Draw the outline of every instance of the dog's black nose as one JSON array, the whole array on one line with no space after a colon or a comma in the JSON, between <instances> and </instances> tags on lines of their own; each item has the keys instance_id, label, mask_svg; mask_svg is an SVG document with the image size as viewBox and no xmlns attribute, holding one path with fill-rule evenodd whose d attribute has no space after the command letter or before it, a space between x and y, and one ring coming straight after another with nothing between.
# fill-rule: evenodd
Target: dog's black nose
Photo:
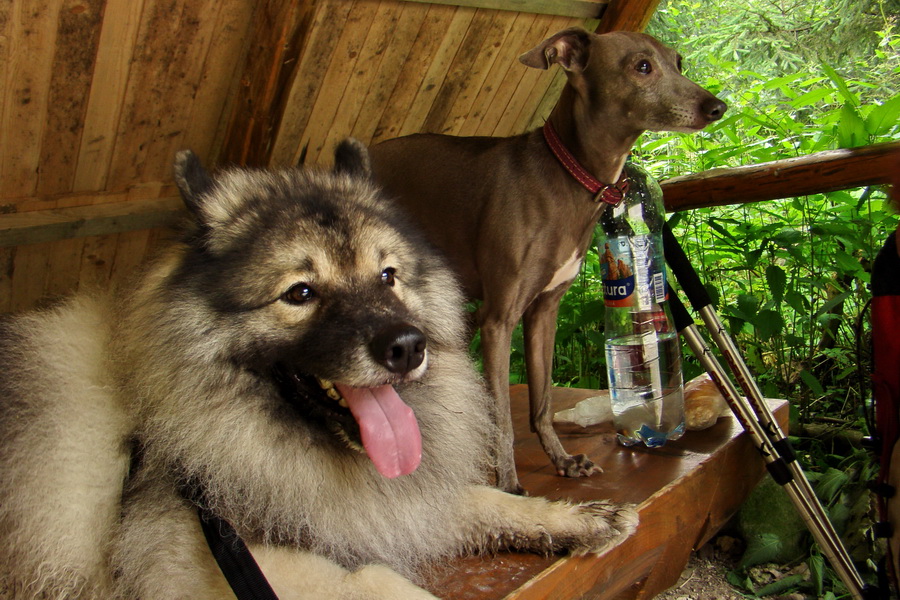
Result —
<instances>
[{"instance_id":1,"label":"dog's black nose","mask_svg":"<svg viewBox=\"0 0 900 600\"><path fill-rule=\"evenodd\" d=\"M370 351L374 359L393 373L405 374L415 369L422 364L425 355L426 341L425 335L417 328L408 324L391 325L383 329L374 336L369 345Z\"/></svg>"},{"instance_id":2,"label":"dog's black nose","mask_svg":"<svg viewBox=\"0 0 900 600\"><path fill-rule=\"evenodd\" d=\"M701 110L706 117L711 122L720 119L727 109L727 105L716 97L705 99L701 106Z\"/></svg>"}]
</instances>

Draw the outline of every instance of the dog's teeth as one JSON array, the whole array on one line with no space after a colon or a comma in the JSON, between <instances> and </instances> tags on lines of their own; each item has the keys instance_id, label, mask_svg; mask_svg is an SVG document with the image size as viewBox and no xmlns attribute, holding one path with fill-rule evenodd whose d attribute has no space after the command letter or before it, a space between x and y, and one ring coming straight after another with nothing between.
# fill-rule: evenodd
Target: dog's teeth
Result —
<instances>
[{"instance_id":1,"label":"dog's teeth","mask_svg":"<svg viewBox=\"0 0 900 600\"><path fill-rule=\"evenodd\" d=\"M344 408L349 408L349 406L346 400L342 397L340 397L339 401L339 405Z\"/></svg>"},{"instance_id":2,"label":"dog's teeth","mask_svg":"<svg viewBox=\"0 0 900 600\"><path fill-rule=\"evenodd\" d=\"M333 387L326 389L326 395L333 400L339 401L343 400L343 399L339 392Z\"/></svg>"},{"instance_id":3,"label":"dog's teeth","mask_svg":"<svg viewBox=\"0 0 900 600\"><path fill-rule=\"evenodd\" d=\"M320 386L323 390L328 390L333 389L333 384L330 380L323 379L316 377L318 378L316 378Z\"/></svg>"}]
</instances>

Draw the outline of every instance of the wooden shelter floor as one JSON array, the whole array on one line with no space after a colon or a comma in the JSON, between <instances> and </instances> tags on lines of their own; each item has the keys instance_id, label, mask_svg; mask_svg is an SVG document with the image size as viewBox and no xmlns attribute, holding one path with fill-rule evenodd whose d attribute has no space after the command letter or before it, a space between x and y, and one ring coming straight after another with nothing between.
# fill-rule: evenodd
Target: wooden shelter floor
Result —
<instances>
[{"instance_id":1,"label":"wooden shelter floor","mask_svg":"<svg viewBox=\"0 0 900 600\"><path fill-rule=\"evenodd\" d=\"M511 388L519 478L529 494L580 501L603 498L637 505L640 516L639 530L622 543L601 556L569 557L511 553L463 558L438 568L426 586L439 597L457 600L493 599L564 600L587 597L592 600L652 598L676 583L692 552L708 540L726 523L765 474L764 463L747 434L733 417L722 418L711 429L687 432L681 439L657 449L618 446L611 425L603 424L584 428L574 425L556 426L565 449L572 453L586 453L605 471L589 478L571 479L557 476L528 424L527 385L518 385ZM566 388L555 388L553 411L572 406L579 400L595 395L597 391ZM787 428L787 401L770 400L772 409L783 428Z\"/></svg>"}]
</instances>

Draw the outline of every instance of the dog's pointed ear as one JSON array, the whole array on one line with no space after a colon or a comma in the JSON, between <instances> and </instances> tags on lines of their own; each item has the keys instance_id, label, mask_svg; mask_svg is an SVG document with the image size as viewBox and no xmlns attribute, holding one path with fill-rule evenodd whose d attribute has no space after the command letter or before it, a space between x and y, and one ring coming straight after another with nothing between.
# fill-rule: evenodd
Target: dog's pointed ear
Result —
<instances>
[{"instance_id":1,"label":"dog's pointed ear","mask_svg":"<svg viewBox=\"0 0 900 600\"><path fill-rule=\"evenodd\" d=\"M202 197L207 194L214 184L213 180L201 163L198 157L191 150L184 150L177 153L174 164L175 180L187 208L196 216L201 216Z\"/></svg>"},{"instance_id":2,"label":"dog's pointed ear","mask_svg":"<svg viewBox=\"0 0 900 600\"><path fill-rule=\"evenodd\" d=\"M368 150L364 144L354 138L347 138L338 145L335 150L335 155L334 172L337 174L347 174L355 177L368 178L372 176L370 159Z\"/></svg>"},{"instance_id":3,"label":"dog's pointed ear","mask_svg":"<svg viewBox=\"0 0 900 600\"><path fill-rule=\"evenodd\" d=\"M559 32L555 34L519 57L520 62L527 66L546 70L554 64L558 64L567 71L574 72L581 72L587 64L590 46L590 34L582 28L573 27Z\"/></svg>"}]
</instances>

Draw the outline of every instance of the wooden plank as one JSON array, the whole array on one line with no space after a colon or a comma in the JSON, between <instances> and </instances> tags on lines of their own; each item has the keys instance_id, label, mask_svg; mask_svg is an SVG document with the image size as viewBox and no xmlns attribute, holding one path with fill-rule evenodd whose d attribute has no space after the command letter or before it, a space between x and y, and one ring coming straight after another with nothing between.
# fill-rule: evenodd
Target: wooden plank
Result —
<instances>
[{"instance_id":1,"label":"wooden plank","mask_svg":"<svg viewBox=\"0 0 900 600\"><path fill-rule=\"evenodd\" d=\"M547 86L543 95L532 105L531 116L525 122L527 123L526 130L531 130L543 125L558 102L561 92L567 81L565 73L562 69L556 69L558 71Z\"/></svg>"},{"instance_id":2,"label":"wooden plank","mask_svg":"<svg viewBox=\"0 0 900 600\"><path fill-rule=\"evenodd\" d=\"M499 136L504 134L497 130L497 124L508 109L510 104L519 92L519 87L527 73L530 69L518 60L519 56L542 41L551 34L557 31L556 26L560 23L556 19L544 16L539 16L532 21L529 29L519 41L519 47L505 58L510 65L500 80L494 80L497 91L490 104L486 107L480 122L475 130L474 135L495 135Z\"/></svg>"},{"instance_id":3,"label":"wooden plank","mask_svg":"<svg viewBox=\"0 0 900 600\"><path fill-rule=\"evenodd\" d=\"M263 166L269 162L279 122L291 124L297 120L291 109L306 110L308 98L302 98L292 105L290 101L291 78L303 68L297 64L303 47L309 43L308 34L317 31L315 26L323 23L322 14L328 11L329 2L316 3L312 0L268 0L258 4L248 36L248 49L240 71L239 84L231 104L219 155L221 162L245 165ZM328 44L335 42L326 34L316 41L326 44L319 49L326 54L330 52ZM318 77L313 76L311 81L301 80L315 91ZM313 24L313 11L318 7L316 20ZM303 119L300 131L305 124Z\"/></svg>"},{"instance_id":4,"label":"wooden plank","mask_svg":"<svg viewBox=\"0 0 900 600\"><path fill-rule=\"evenodd\" d=\"M41 162L36 189L37 195L58 196L72 191L77 170L78 152L83 133L83 126L97 53L104 7L104 0L64 0L60 11L45 127L41 138ZM55 298L77 289L79 267L83 240L65 240L47 246L47 261L41 298ZM24 273L27 278L38 274Z\"/></svg>"},{"instance_id":5,"label":"wooden plank","mask_svg":"<svg viewBox=\"0 0 900 600\"><path fill-rule=\"evenodd\" d=\"M14 2L0 2L0 132L5 132L8 124L7 113L8 98L11 89L10 84L13 71L13 43L16 20L14 16ZM13 196L12 191L7 191L2 183L5 179L3 168L3 159L8 152L4 135L0 135L0 200ZM15 210L15 205L8 203L0 203L0 212ZM8 297L0 296L0 302L8 301ZM0 259L5 260L1 254Z\"/></svg>"},{"instance_id":6,"label":"wooden plank","mask_svg":"<svg viewBox=\"0 0 900 600\"><path fill-rule=\"evenodd\" d=\"M80 290L102 290L108 288L111 273L115 258L119 236L124 234L113 234L85 238L78 278Z\"/></svg>"},{"instance_id":7,"label":"wooden plank","mask_svg":"<svg viewBox=\"0 0 900 600\"><path fill-rule=\"evenodd\" d=\"M498 10L586 18L598 18L606 7L607 1L571 0L403 0L409 2L422 2L432 4L441 4L462 7Z\"/></svg>"},{"instance_id":8,"label":"wooden plank","mask_svg":"<svg viewBox=\"0 0 900 600\"><path fill-rule=\"evenodd\" d=\"M353 4L339 0L326 0L316 4L316 10L307 35L297 42L300 47L297 60L298 64L286 89L281 119L271 142L271 152L268 158L268 165L281 166L296 164L305 152L304 136L319 94L323 88L329 65Z\"/></svg>"},{"instance_id":9,"label":"wooden plank","mask_svg":"<svg viewBox=\"0 0 900 600\"><path fill-rule=\"evenodd\" d=\"M643 31L658 6L659 0L611 0L602 15L601 21L595 31L600 34L618 30L625 31Z\"/></svg>"},{"instance_id":10,"label":"wooden plank","mask_svg":"<svg viewBox=\"0 0 900 600\"><path fill-rule=\"evenodd\" d=\"M219 3L219 10L211 32L205 56L202 61L203 69L197 81L192 82L196 89L190 104L186 106L184 132L180 137L178 150L185 148L192 149L207 165L216 162L227 122L227 117L231 114L236 91L241 88L240 69L246 59L248 45L250 41L250 28L254 21L255 3L244 0L224 0ZM168 157L169 162L173 159L173 155ZM168 152L174 148L170 144Z\"/></svg>"},{"instance_id":11,"label":"wooden plank","mask_svg":"<svg viewBox=\"0 0 900 600\"><path fill-rule=\"evenodd\" d=\"M65 239L109 234L168 226L176 219L183 215L183 201L176 197L138 200L116 203L107 203L90 206L18 213L0 215L0 247L36 244Z\"/></svg>"},{"instance_id":12,"label":"wooden plank","mask_svg":"<svg viewBox=\"0 0 900 600\"><path fill-rule=\"evenodd\" d=\"M476 10L467 8L457 8L443 32L439 45L431 56L427 69L413 100L407 107L406 115L401 124L398 132L400 136L427 131L424 126L431 109L463 40L476 15Z\"/></svg>"},{"instance_id":13,"label":"wooden plank","mask_svg":"<svg viewBox=\"0 0 900 600\"><path fill-rule=\"evenodd\" d=\"M37 305L43 296L48 264L48 257L51 253L51 244L40 244L36 245L17 247L14 255L11 282L9 310L15 312L29 309Z\"/></svg>"},{"instance_id":14,"label":"wooden plank","mask_svg":"<svg viewBox=\"0 0 900 600\"><path fill-rule=\"evenodd\" d=\"M36 192L41 195L66 193L72 190L77 163L77 154L81 139L88 96L96 57L104 5L104 0L65 0L61 5L48 97L48 108L40 146L41 155Z\"/></svg>"},{"instance_id":15,"label":"wooden plank","mask_svg":"<svg viewBox=\"0 0 900 600\"><path fill-rule=\"evenodd\" d=\"M233 71L229 69L221 73L208 73L206 63L212 41L215 36L219 11L232 9L231 3L220 0L185 0L177 15L177 28L172 25L173 18L169 4L164 0L152 17L160 19L149 29L150 41L155 48L153 55L160 54L160 44L174 44L171 55L162 52L162 70L145 82L161 92L152 102L137 100L135 115L140 123L150 122L149 137L141 142L136 149L142 153L143 164L139 167L137 177L131 177L121 182L127 185L139 182L169 180L172 176L172 166L175 153L185 147L183 141L188 131L196 127L212 128L206 119L192 120L195 104L198 111L210 110L218 115L222 101L204 106L195 103L212 100L208 94L197 95L207 78L217 79L223 76L230 81ZM240 47L242 36L235 36L233 41ZM210 130L206 135L213 137ZM135 88L139 95L141 88Z\"/></svg>"},{"instance_id":16,"label":"wooden plank","mask_svg":"<svg viewBox=\"0 0 900 600\"><path fill-rule=\"evenodd\" d=\"M548 70L546 71L522 66L524 73L516 91L502 115L497 119L493 135L507 136L516 135L524 132L532 114L555 77L559 77L560 73ZM578 23L571 19L562 17L554 17L548 23L549 27L544 35L533 43L532 47L552 34Z\"/></svg>"},{"instance_id":17,"label":"wooden plank","mask_svg":"<svg viewBox=\"0 0 900 600\"><path fill-rule=\"evenodd\" d=\"M402 73L408 68L407 61L428 11L428 5L416 3L398 2L401 12L394 31L384 51L378 75L367 92L352 130L353 136L367 143L377 136L378 127Z\"/></svg>"},{"instance_id":18,"label":"wooden plank","mask_svg":"<svg viewBox=\"0 0 900 600\"><path fill-rule=\"evenodd\" d=\"M136 182L165 180L171 177L171 164L175 151L180 148L185 129L190 126L190 107L194 100L196 82L201 80L204 61L217 19L204 17L215 14L220 3L216 0L145 0L145 4L119 126L107 185L108 189L119 191Z\"/></svg>"},{"instance_id":19,"label":"wooden plank","mask_svg":"<svg viewBox=\"0 0 900 600\"><path fill-rule=\"evenodd\" d=\"M530 494L582 502L600 498L636 504L642 521L636 533L602 556L567 557L504 553L491 557L470 557L454 561L439 570L426 586L443 596L461 600L513 599L526 600L589 598L596 600L651 598L676 582L691 550L699 547L727 522L765 473L764 463L749 437L732 417L723 418L709 430L687 432L683 438L658 449L620 447L610 423L583 428L573 425L557 425L562 443L571 452L586 452L605 471L590 478L572 479L558 477L528 425L527 386L513 386L511 391L516 439L516 459L521 481ZM553 390L554 410L566 408L597 391L559 388ZM780 424L785 427L789 409L785 401L771 401Z\"/></svg>"},{"instance_id":20,"label":"wooden plank","mask_svg":"<svg viewBox=\"0 0 900 600\"><path fill-rule=\"evenodd\" d=\"M48 97L59 15L60 3L50 0L18 0L8 9L6 30L7 34L4 79L0 84L2 103L0 107L0 179L2 186L1 195L7 198L31 195L36 188L41 156L41 142L47 114Z\"/></svg>"},{"instance_id":21,"label":"wooden plank","mask_svg":"<svg viewBox=\"0 0 900 600\"><path fill-rule=\"evenodd\" d=\"M97 53L79 148L73 190L78 191L105 189L117 134L117 129L120 117L141 15L144 4L143 0L106 0Z\"/></svg>"},{"instance_id":22,"label":"wooden plank","mask_svg":"<svg viewBox=\"0 0 900 600\"><path fill-rule=\"evenodd\" d=\"M686 210L696 208L753 202L806 195L875 184L889 183L892 175L900 171L900 141L850 149L821 152L801 157L733 168L708 170L700 173L672 178L661 182L667 211Z\"/></svg>"},{"instance_id":23,"label":"wooden plank","mask_svg":"<svg viewBox=\"0 0 900 600\"><path fill-rule=\"evenodd\" d=\"M85 242L84 238L63 239L46 245L48 256L45 275L40 279L43 281L42 298L57 298L78 291L81 265ZM28 272L17 273L21 277L34 277L41 274Z\"/></svg>"},{"instance_id":24,"label":"wooden plank","mask_svg":"<svg viewBox=\"0 0 900 600\"><path fill-rule=\"evenodd\" d=\"M427 13L418 31L404 67L399 74L389 100L373 135L372 143L401 135L401 128L406 115L415 105L415 99L422 85L423 80L427 73L433 57L437 52L443 41L445 31L456 13L456 9L448 6L430 5Z\"/></svg>"},{"instance_id":25,"label":"wooden plank","mask_svg":"<svg viewBox=\"0 0 900 600\"><path fill-rule=\"evenodd\" d=\"M313 123L321 126L321 130L312 125L307 128L310 144L307 160L310 164L331 164L334 148L351 133L367 98L368 92L383 76L380 70L386 50L397 28L402 6L396 2L363 3L364 10L353 10L344 31L344 36L353 42L345 48L342 44L334 57L346 70L347 79L343 82L329 82L330 93L321 96L319 104L334 111L330 123L325 119L319 120L313 117Z\"/></svg>"},{"instance_id":26,"label":"wooden plank","mask_svg":"<svg viewBox=\"0 0 900 600\"><path fill-rule=\"evenodd\" d=\"M474 15L439 87L422 126L423 131L447 134L453 133L455 120L461 121L468 112L468 106L474 99L474 94L482 85L496 51L494 45L494 40L502 40L505 35L505 22L511 22L510 16L515 14L495 11L478 10ZM454 106L459 102L460 106Z\"/></svg>"},{"instance_id":27,"label":"wooden plank","mask_svg":"<svg viewBox=\"0 0 900 600\"><path fill-rule=\"evenodd\" d=\"M120 234L117 238L116 252L109 274L109 285L117 285L128 282L139 270L144 263L148 254L152 230L141 230Z\"/></svg>"},{"instance_id":28,"label":"wooden plank","mask_svg":"<svg viewBox=\"0 0 900 600\"><path fill-rule=\"evenodd\" d=\"M824 189L841 189L888 182L889 177L900 170L900 143L890 143L848 150L830 151L799 158L754 166L709 171L695 175L675 178L661 182L668 211L739 202L758 201L820 192ZM87 236L162 227L183 214L182 202L171 185L149 184L135 187L126 194L103 194L99 205L0 214L0 248ZM32 200L35 206L78 205L89 203L97 195L85 196L74 195L58 198ZM13 199L13 206L29 206L24 200ZM744 174L751 178L752 183L742 183ZM778 184L775 188L766 182L773 179Z\"/></svg>"},{"instance_id":29,"label":"wooden plank","mask_svg":"<svg viewBox=\"0 0 900 600\"><path fill-rule=\"evenodd\" d=\"M0 313L6 313L12 311L12 276L14 271L16 248L10 247L0 247Z\"/></svg>"},{"instance_id":30,"label":"wooden plank","mask_svg":"<svg viewBox=\"0 0 900 600\"><path fill-rule=\"evenodd\" d=\"M520 67L525 67L518 60L518 56L525 51L530 29L534 25L536 18L535 14L525 13L517 13L502 40L497 40L499 47L494 55L490 68L485 77L485 83L479 87L466 115L464 122L460 124L454 134L462 136L469 136L476 135L483 120L484 115L498 99L498 92L501 84L511 69L515 69L521 71ZM509 100L505 97L504 102Z\"/></svg>"}]
</instances>

